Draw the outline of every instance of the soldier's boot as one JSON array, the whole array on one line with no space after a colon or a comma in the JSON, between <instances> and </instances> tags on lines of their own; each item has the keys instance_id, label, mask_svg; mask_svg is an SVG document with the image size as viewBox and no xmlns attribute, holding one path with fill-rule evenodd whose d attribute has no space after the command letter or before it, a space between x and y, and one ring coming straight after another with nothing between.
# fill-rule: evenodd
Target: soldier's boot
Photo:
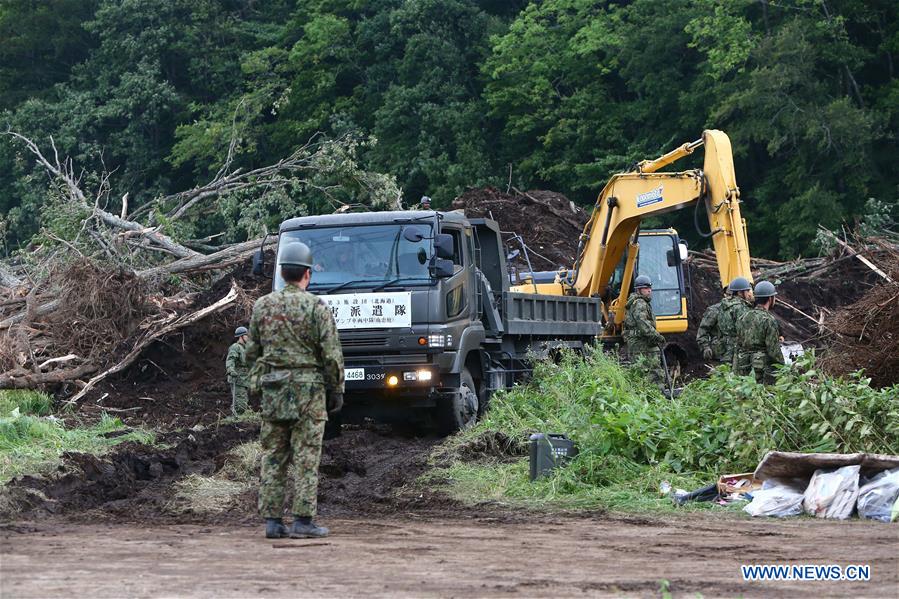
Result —
<instances>
[{"instance_id":1,"label":"soldier's boot","mask_svg":"<svg viewBox=\"0 0 899 599\"><path fill-rule=\"evenodd\" d=\"M285 538L289 536L288 529L283 523L281 518L266 518L266 538Z\"/></svg>"},{"instance_id":2,"label":"soldier's boot","mask_svg":"<svg viewBox=\"0 0 899 599\"><path fill-rule=\"evenodd\" d=\"M312 521L311 517L307 517L295 516L290 532L290 538L319 538L328 536L329 532L328 528L316 525Z\"/></svg>"}]
</instances>

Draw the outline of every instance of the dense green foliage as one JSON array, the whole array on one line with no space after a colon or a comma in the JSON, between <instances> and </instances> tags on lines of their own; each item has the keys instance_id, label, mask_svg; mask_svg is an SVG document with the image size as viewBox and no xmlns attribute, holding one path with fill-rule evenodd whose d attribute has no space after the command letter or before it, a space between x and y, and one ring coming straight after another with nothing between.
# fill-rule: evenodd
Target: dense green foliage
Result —
<instances>
[{"instance_id":1,"label":"dense green foliage","mask_svg":"<svg viewBox=\"0 0 899 599\"><path fill-rule=\"evenodd\" d=\"M439 0L67 0L51 3L11 0L0 5L0 109L3 123L47 145L52 135L62 153L88 172L113 171L110 210L129 191L132 210L157 196L189 188L208 179L222 165L232 133L238 134L237 165L246 168L273 163L319 131L334 137L350 131L379 139L363 157L373 169L398 176L408 205L427 192L442 207L468 185L512 183L519 186L552 188L589 204L610 174L698 136L703 127L723 128L732 137L754 254L791 256L808 251L817 223L832 227L861 215L869 198L894 205L898 192L899 88L895 71L899 50L899 5L893 0L635 0L627 2L588 0L503 1ZM0 232L10 251L37 232L49 199L46 180L20 146L5 137L0 144ZM673 222L697 242L690 215L677 215ZM296 198L281 205L304 204Z\"/></svg>"},{"instance_id":2,"label":"dense green foliage","mask_svg":"<svg viewBox=\"0 0 899 599\"><path fill-rule=\"evenodd\" d=\"M43 393L27 390L1 390L0 395L0 485L20 474L47 470L56 466L62 453L71 451L101 454L116 444L128 441L152 443L155 436L148 431L137 429L110 437L106 434L126 428L120 420L103 413L100 422L84 427L67 426L61 419L48 415L52 406L52 399Z\"/></svg>"},{"instance_id":3,"label":"dense green foliage","mask_svg":"<svg viewBox=\"0 0 899 599\"><path fill-rule=\"evenodd\" d=\"M447 442L441 451L452 465L444 475L461 496L559 502L570 505L598 503L613 507L642 502L653 495L663 477L687 487L714 482L720 474L752 471L767 451L854 452L899 453L899 386L875 390L860 373L838 380L815 371L813 354L791 368L784 368L774 386L760 386L750 377L737 377L724 366L707 378L690 383L679 397L669 400L632 370L622 368L613 357L597 352L583 360L569 355L561 364L543 363L536 367L532 383L497 396L483 422ZM580 453L570 464L545 481L533 485L527 481L527 458L499 463L481 460L473 463L464 459L466 445L497 431L514 440L525 440L532 432L565 433L577 443Z\"/></svg>"}]
</instances>

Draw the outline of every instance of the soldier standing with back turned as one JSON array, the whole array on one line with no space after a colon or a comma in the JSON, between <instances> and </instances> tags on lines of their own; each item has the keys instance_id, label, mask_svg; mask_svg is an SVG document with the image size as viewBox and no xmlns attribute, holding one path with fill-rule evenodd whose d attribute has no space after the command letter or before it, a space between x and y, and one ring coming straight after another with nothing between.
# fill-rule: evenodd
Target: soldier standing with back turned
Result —
<instances>
[{"instance_id":1,"label":"soldier standing with back turned","mask_svg":"<svg viewBox=\"0 0 899 599\"><path fill-rule=\"evenodd\" d=\"M738 342L738 324L742 317L752 309L753 305L752 286L745 277L735 277L727 288L731 296L724 301L717 322L718 330L721 340L721 355L719 359L723 363L732 365Z\"/></svg>"},{"instance_id":2,"label":"soldier standing with back turned","mask_svg":"<svg viewBox=\"0 0 899 599\"><path fill-rule=\"evenodd\" d=\"M630 358L650 379L654 383L664 390L665 375L662 370L660 353L666 342L665 338L656 329L655 319L651 305L652 285L650 278L645 275L640 275L635 280L634 285L635 291L630 296L626 304L626 315L623 324L623 338Z\"/></svg>"},{"instance_id":3,"label":"soldier standing with back turned","mask_svg":"<svg viewBox=\"0 0 899 599\"><path fill-rule=\"evenodd\" d=\"M328 536L328 529L313 523L317 505L318 471L323 434L328 413L334 414L342 408L344 377L342 352L334 319L331 312L320 299L306 291L311 275L312 253L306 244L294 242L284 247L279 257L280 272L286 282L285 288L256 300L251 319L247 358L255 363L251 375L251 386L261 392L261 442L263 451L259 495L259 511L266 521L266 538L286 537L301 538ZM289 533L282 520L288 469L292 462L295 470L292 512L294 519Z\"/></svg>"},{"instance_id":4,"label":"soldier standing with back turned","mask_svg":"<svg viewBox=\"0 0 899 599\"><path fill-rule=\"evenodd\" d=\"M703 316L697 331L696 339L705 360L709 362L715 360L723 363L732 364L734 351L736 344L736 331L737 323L742 316L752 308L751 299L751 285L745 277L735 277L727 287L727 296L721 302L714 304L707 309Z\"/></svg>"},{"instance_id":5,"label":"soldier standing with back turned","mask_svg":"<svg viewBox=\"0 0 899 599\"><path fill-rule=\"evenodd\" d=\"M235 417L249 409L248 395L248 367L245 354L248 329L242 326L235 329L234 336L236 340L229 348L226 359L226 369L227 379L231 386L232 394L232 402L231 409L232 413Z\"/></svg>"},{"instance_id":6,"label":"soldier standing with back turned","mask_svg":"<svg viewBox=\"0 0 899 599\"><path fill-rule=\"evenodd\" d=\"M778 323L770 311L775 302L776 290L773 284L767 281L761 281L756 285L754 293L754 308L746 313L737 324L737 350L734 357L733 368L735 373L741 375L752 374L758 382L771 382L774 377L773 365L786 363L780 348L781 337Z\"/></svg>"}]
</instances>

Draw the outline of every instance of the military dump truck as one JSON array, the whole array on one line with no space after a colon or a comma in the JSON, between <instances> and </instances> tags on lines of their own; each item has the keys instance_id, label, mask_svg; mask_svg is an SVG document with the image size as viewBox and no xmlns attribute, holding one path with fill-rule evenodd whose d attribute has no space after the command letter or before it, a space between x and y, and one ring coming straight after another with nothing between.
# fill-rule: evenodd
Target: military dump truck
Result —
<instances>
[{"instance_id":1,"label":"military dump truck","mask_svg":"<svg viewBox=\"0 0 899 599\"><path fill-rule=\"evenodd\" d=\"M511 386L526 370L529 356L545 356L564 347L580 351L602 331L602 316L598 299L511 292L507 254L496 222L488 219L469 219L459 212L403 211L308 216L287 220L281 224L278 251L299 240L311 247L315 260L309 289L331 308L338 327L345 358L345 415L367 414L383 419L413 419L416 414L431 412L445 433L468 426L483 412L493 391ZM278 289L285 285L275 259L273 288ZM256 258L258 272L261 268L261 253Z\"/></svg>"}]
</instances>

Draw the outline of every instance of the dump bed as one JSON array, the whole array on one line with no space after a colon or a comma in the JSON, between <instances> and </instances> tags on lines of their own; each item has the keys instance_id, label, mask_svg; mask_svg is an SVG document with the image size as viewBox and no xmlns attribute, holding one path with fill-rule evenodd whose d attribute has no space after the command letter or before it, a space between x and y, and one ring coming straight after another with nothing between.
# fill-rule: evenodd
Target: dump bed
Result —
<instances>
[{"instance_id":1,"label":"dump bed","mask_svg":"<svg viewBox=\"0 0 899 599\"><path fill-rule=\"evenodd\" d=\"M570 296L559 296L509 292L503 292L503 319L506 333L513 335L534 335L558 338L579 336L592 337L600 334L602 330L602 316L599 299Z\"/></svg>"}]
</instances>

